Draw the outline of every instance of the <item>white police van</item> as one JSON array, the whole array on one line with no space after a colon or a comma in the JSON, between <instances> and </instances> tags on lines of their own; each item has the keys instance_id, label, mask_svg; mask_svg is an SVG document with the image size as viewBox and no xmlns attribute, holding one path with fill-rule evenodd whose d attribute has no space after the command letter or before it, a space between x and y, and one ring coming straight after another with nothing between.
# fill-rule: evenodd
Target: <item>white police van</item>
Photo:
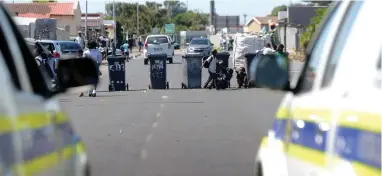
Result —
<instances>
[{"instance_id":1,"label":"white police van","mask_svg":"<svg viewBox=\"0 0 382 176\"><path fill-rule=\"evenodd\" d=\"M84 145L81 139L72 127L70 119L61 110L57 95L64 92L69 88L82 86L90 84L97 84L98 80L97 68L91 59L70 59L59 62L57 70L59 88L53 90L49 88L50 80L45 79L44 72L40 71L28 47L13 21L4 4L0 1L0 40L2 43L0 46L0 99L0 175L9 175L28 176L32 175L51 176L64 176L68 175L79 176L86 176L90 175L90 169Z\"/></svg>"},{"instance_id":2,"label":"white police van","mask_svg":"<svg viewBox=\"0 0 382 176\"><path fill-rule=\"evenodd\" d=\"M382 1L341 1L335 2L328 12L326 17L307 50L307 61L296 84L287 89L287 93L281 103L272 127L263 139L255 157L255 176L367 176L381 176L381 168L382 86L381 52L382 48L382 32L376 31L382 27L381 13ZM287 82L286 72L280 71L277 62L273 61L273 56L257 56L259 60L255 75L255 84L261 87L285 90L285 86L279 84ZM268 69L273 67L274 75L270 75ZM273 80L266 79L273 76Z\"/></svg>"}]
</instances>

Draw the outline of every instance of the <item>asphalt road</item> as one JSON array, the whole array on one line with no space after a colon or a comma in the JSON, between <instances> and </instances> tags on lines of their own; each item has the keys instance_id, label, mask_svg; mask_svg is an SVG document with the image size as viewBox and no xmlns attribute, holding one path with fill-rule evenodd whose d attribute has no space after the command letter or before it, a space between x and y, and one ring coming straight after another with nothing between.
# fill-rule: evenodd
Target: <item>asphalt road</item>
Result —
<instances>
[{"instance_id":1,"label":"asphalt road","mask_svg":"<svg viewBox=\"0 0 382 176\"><path fill-rule=\"evenodd\" d=\"M260 141L271 125L274 113L284 93L261 89L234 89L222 91L197 89L198 90L179 90L182 80L183 66L181 57L177 56L174 60L175 64L168 64L168 78L171 90L147 90L149 81L148 74L148 67L144 65L142 58L128 62L126 75L132 91L124 92L106 92L108 83L107 67L102 67L103 75L96 98L84 97L80 98L75 94L68 94L61 97L63 108L70 116L76 129L83 138L87 146L89 158L92 166L94 176L246 176L253 176L253 160ZM204 81L208 75L204 72Z\"/></svg>"}]
</instances>

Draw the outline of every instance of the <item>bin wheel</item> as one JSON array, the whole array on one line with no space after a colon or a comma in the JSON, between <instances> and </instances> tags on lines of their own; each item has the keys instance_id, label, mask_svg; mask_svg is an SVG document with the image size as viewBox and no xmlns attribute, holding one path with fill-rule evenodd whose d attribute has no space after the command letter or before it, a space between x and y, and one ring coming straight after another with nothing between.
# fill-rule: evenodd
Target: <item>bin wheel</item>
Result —
<instances>
[{"instance_id":1,"label":"bin wheel","mask_svg":"<svg viewBox=\"0 0 382 176\"><path fill-rule=\"evenodd\" d=\"M151 89L151 85L149 83L148 88Z\"/></svg>"},{"instance_id":2,"label":"bin wheel","mask_svg":"<svg viewBox=\"0 0 382 176\"><path fill-rule=\"evenodd\" d=\"M148 65L148 59L144 59L144 65Z\"/></svg>"},{"instance_id":3,"label":"bin wheel","mask_svg":"<svg viewBox=\"0 0 382 176\"><path fill-rule=\"evenodd\" d=\"M181 83L181 89L185 89L186 88L184 83Z\"/></svg>"},{"instance_id":4,"label":"bin wheel","mask_svg":"<svg viewBox=\"0 0 382 176\"><path fill-rule=\"evenodd\" d=\"M169 82L166 83L166 88L169 89Z\"/></svg>"},{"instance_id":5,"label":"bin wheel","mask_svg":"<svg viewBox=\"0 0 382 176\"><path fill-rule=\"evenodd\" d=\"M126 83L126 91L130 90L129 89L129 85L130 84Z\"/></svg>"},{"instance_id":6,"label":"bin wheel","mask_svg":"<svg viewBox=\"0 0 382 176\"><path fill-rule=\"evenodd\" d=\"M109 92L114 91L114 85L113 84L109 84Z\"/></svg>"},{"instance_id":7,"label":"bin wheel","mask_svg":"<svg viewBox=\"0 0 382 176\"><path fill-rule=\"evenodd\" d=\"M173 62L173 58L172 57L168 59L170 64L174 63Z\"/></svg>"}]
</instances>

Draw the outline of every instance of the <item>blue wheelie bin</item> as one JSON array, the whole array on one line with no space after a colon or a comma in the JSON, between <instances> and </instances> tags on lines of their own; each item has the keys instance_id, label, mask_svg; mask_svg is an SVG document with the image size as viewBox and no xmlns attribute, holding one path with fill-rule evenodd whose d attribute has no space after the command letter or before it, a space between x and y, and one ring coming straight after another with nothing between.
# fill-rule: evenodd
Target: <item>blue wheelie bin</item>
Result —
<instances>
[{"instance_id":1,"label":"blue wheelie bin","mask_svg":"<svg viewBox=\"0 0 382 176\"><path fill-rule=\"evenodd\" d=\"M107 58L108 63L109 79L110 83L109 84L109 91L125 91L129 89L129 87L125 80L125 56L119 55L109 55Z\"/></svg>"},{"instance_id":2,"label":"blue wheelie bin","mask_svg":"<svg viewBox=\"0 0 382 176\"><path fill-rule=\"evenodd\" d=\"M150 72L149 70L150 76L150 80L149 89L169 89L169 82L167 82L166 62L167 56L167 55L163 53L161 54L149 54L148 57L149 63Z\"/></svg>"},{"instance_id":3,"label":"blue wheelie bin","mask_svg":"<svg viewBox=\"0 0 382 176\"><path fill-rule=\"evenodd\" d=\"M182 89L186 89L188 88L192 89L201 88L202 84L202 71L201 66L202 68L202 62L204 55L200 53L197 53L193 54L187 54L182 57L186 60L185 61L183 73L183 79L182 86L181 84Z\"/></svg>"}]
</instances>

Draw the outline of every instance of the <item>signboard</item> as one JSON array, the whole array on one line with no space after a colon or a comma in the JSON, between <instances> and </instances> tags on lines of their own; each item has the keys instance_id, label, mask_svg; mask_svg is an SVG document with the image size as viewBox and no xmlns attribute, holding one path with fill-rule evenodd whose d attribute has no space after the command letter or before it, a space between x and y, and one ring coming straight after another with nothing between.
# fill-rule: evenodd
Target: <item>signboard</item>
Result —
<instances>
[{"instance_id":1,"label":"signboard","mask_svg":"<svg viewBox=\"0 0 382 176\"><path fill-rule=\"evenodd\" d=\"M165 33L175 33L175 24L165 24Z\"/></svg>"}]
</instances>

